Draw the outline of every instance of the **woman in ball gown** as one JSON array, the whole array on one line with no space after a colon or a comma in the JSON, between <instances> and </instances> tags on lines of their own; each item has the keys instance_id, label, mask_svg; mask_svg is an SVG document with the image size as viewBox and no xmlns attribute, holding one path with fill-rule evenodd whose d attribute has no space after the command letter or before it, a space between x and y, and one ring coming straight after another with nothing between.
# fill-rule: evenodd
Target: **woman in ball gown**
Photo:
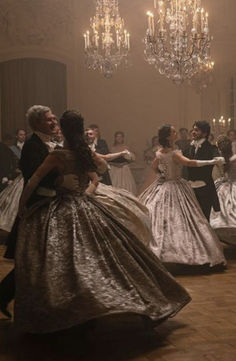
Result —
<instances>
[{"instance_id":1,"label":"woman in ball gown","mask_svg":"<svg viewBox=\"0 0 236 361\"><path fill-rule=\"evenodd\" d=\"M135 155L128 151L127 154L114 160L110 162L110 176L112 181L112 185L115 187L127 190L135 195L136 195L137 191L136 184L133 176L130 169L130 163L135 161ZM122 151L128 150L127 146L124 142L124 132L118 130L114 135L114 144L111 150L112 153L116 153Z\"/></svg>"},{"instance_id":2,"label":"woman in ball gown","mask_svg":"<svg viewBox=\"0 0 236 361\"><path fill-rule=\"evenodd\" d=\"M158 322L174 315L191 300L185 289L172 278L159 261L157 257L94 198L93 193L96 189L98 180L90 151L83 137L83 119L78 113L66 110L61 119L61 126L65 139L65 149L52 152L34 174L24 189L20 202L19 215L22 219L19 228L16 253L16 280L15 325L23 331L35 333L51 332L68 328L95 318L118 313L130 313L142 315L153 321ZM61 175L76 174L80 182L77 191L71 192L59 188L57 195L49 204L40 203L32 210L24 208L28 199L41 180L50 170L57 168Z\"/></svg>"},{"instance_id":3,"label":"woman in ball gown","mask_svg":"<svg viewBox=\"0 0 236 361\"><path fill-rule=\"evenodd\" d=\"M212 210L210 218L210 223L212 227L215 231L220 239L225 242L236 246L236 157L232 152L232 145L230 139L226 136L222 135L218 137L217 142L218 149L225 160L225 164L221 168L221 172L222 176L215 181L218 196L220 204L221 212L216 212Z\"/></svg>"},{"instance_id":4,"label":"woman in ball gown","mask_svg":"<svg viewBox=\"0 0 236 361\"><path fill-rule=\"evenodd\" d=\"M99 183L99 184L93 196L100 202L111 212L117 217L122 224L133 232L144 244L148 245L152 238L151 224L148 209L132 194L126 190L114 188L114 187ZM18 210L19 200L23 190L24 182L22 175L19 175L0 195L0 229L10 233L13 226ZM120 157L127 153L127 150L113 154L101 155L93 152L93 158L96 165L98 174L104 173L107 169L107 165L106 161Z\"/></svg>"},{"instance_id":5,"label":"woman in ball gown","mask_svg":"<svg viewBox=\"0 0 236 361\"><path fill-rule=\"evenodd\" d=\"M15 178L13 182L6 187L0 194L0 229L6 231L6 232L10 232L14 223L18 210L19 200L22 193L24 182L22 175L21 174L16 178Z\"/></svg>"},{"instance_id":6,"label":"woman in ball gown","mask_svg":"<svg viewBox=\"0 0 236 361\"><path fill-rule=\"evenodd\" d=\"M171 263L177 263L191 265L202 265L207 264L211 266L226 263L220 242L204 216L198 203L194 193L189 183L185 180L181 178L182 166L194 167L214 164L223 160L211 160L205 161L191 160L183 156L181 150L174 150L174 145L176 138L176 132L173 126L165 125L159 131L159 140L161 147L156 154L156 159L154 160L153 167L155 171L161 173L161 177L153 182L141 195L140 198L150 211L152 225L152 229L154 238L150 245L153 252L159 257L162 262Z\"/></svg>"}]
</instances>

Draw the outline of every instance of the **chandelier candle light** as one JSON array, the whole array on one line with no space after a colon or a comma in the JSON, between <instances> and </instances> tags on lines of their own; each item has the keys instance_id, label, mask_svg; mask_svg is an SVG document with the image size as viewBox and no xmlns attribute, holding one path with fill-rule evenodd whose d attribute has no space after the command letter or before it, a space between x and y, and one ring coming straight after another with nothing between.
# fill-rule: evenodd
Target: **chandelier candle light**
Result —
<instances>
[{"instance_id":1,"label":"chandelier candle light","mask_svg":"<svg viewBox=\"0 0 236 361\"><path fill-rule=\"evenodd\" d=\"M205 64L200 67L199 72L194 75L189 81L189 83L193 86L197 93L201 93L204 90L210 85L213 80L213 76L212 75L215 64L215 62L213 61L207 61L209 62Z\"/></svg>"},{"instance_id":2,"label":"chandelier candle light","mask_svg":"<svg viewBox=\"0 0 236 361\"><path fill-rule=\"evenodd\" d=\"M216 120L215 117L212 121L212 129L214 134L218 136L218 135L223 134L229 130L231 129L231 118L228 118L228 120L225 119L224 116L222 116L218 119L220 120Z\"/></svg>"},{"instance_id":3,"label":"chandelier candle light","mask_svg":"<svg viewBox=\"0 0 236 361\"><path fill-rule=\"evenodd\" d=\"M209 34L208 13L201 7L201 0L154 0L154 13L150 11L147 12L148 20L148 27L145 39L145 57L148 63L156 66L159 70L160 74L165 75L177 84L182 83L185 79L189 79L195 74L200 71L205 64L209 64L210 58L210 48L211 38Z\"/></svg>"},{"instance_id":4,"label":"chandelier candle light","mask_svg":"<svg viewBox=\"0 0 236 361\"><path fill-rule=\"evenodd\" d=\"M130 48L130 35L124 27L124 20L120 17L118 0L96 0L96 13L94 17L90 19L90 26L91 30L86 31L84 35L86 60L88 68L95 70L99 70L108 78L112 76L114 71L122 63L127 63L127 59Z\"/></svg>"}]
</instances>

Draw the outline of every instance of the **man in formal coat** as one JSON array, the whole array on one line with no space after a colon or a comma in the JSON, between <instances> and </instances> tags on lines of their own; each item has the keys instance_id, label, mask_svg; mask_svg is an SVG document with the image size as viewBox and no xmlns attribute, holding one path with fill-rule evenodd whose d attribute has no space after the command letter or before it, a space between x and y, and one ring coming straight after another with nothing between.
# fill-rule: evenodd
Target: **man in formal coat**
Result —
<instances>
[{"instance_id":1,"label":"man in formal coat","mask_svg":"<svg viewBox=\"0 0 236 361\"><path fill-rule=\"evenodd\" d=\"M33 133L30 138L26 141L23 147L19 166L22 172L24 179L24 183L26 184L33 174L42 163L49 153L49 152L53 151L56 145L53 140L57 126L57 120L49 107L38 105L34 105L27 112L26 116ZM55 182L58 176L58 172L53 170L42 180L37 188L30 198L27 205L31 206L38 201L46 198L50 201L56 194L55 187ZM8 310L8 303L14 298L15 290L15 279L14 268L2 281L0 284L0 311L10 319L11 315ZM15 246L16 246L17 232L19 222L19 218L17 218L9 235L7 243L7 250L5 256L7 258L14 258ZM62 184L65 188L72 189L78 185L78 179L71 175L65 176Z\"/></svg>"},{"instance_id":2,"label":"man in formal coat","mask_svg":"<svg viewBox=\"0 0 236 361\"><path fill-rule=\"evenodd\" d=\"M219 201L214 182L212 175L213 166L206 166L202 167L187 167L188 176L188 180L190 181L192 186L201 208L205 216L209 221L211 209L213 207L215 211L220 211L220 206ZM185 156L191 159L202 160L210 160L219 155L218 151L216 147L212 146L208 140L210 133L210 125L205 121L196 121L193 126L192 136L193 140L190 146L184 153Z\"/></svg>"},{"instance_id":3,"label":"man in formal coat","mask_svg":"<svg viewBox=\"0 0 236 361\"><path fill-rule=\"evenodd\" d=\"M15 142L10 148L17 158L19 160L21 157L21 152L23 148L26 138L26 131L23 129L17 129L16 134L16 138Z\"/></svg>"},{"instance_id":4,"label":"man in formal coat","mask_svg":"<svg viewBox=\"0 0 236 361\"><path fill-rule=\"evenodd\" d=\"M98 126L99 125L93 124L89 126L89 129L92 129L94 132L94 139L95 151L100 154L102 154L104 155L109 153L109 149L106 140L101 138L100 130Z\"/></svg>"},{"instance_id":5,"label":"man in formal coat","mask_svg":"<svg viewBox=\"0 0 236 361\"><path fill-rule=\"evenodd\" d=\"M86 129L86 133L88 141L89 146L92 151L97 153L100 154L105 155L109 153L109 150L107 144L105 140L100 138L100 134L99 129L97 125L91 125L90 127ZM108 185L112 185L111 179L110 176L108 169L106 172L102 174L100 181L100 182L105 184Z\"/></svg>"}]
</instances>

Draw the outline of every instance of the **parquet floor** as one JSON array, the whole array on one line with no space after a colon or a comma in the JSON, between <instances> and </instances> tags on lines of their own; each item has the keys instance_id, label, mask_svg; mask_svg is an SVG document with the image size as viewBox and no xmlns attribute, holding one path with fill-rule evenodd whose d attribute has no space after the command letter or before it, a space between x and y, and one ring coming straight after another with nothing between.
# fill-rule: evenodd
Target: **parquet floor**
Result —
<instances>
[{"instance_id":1,"label":"parquet floor","mask_svg":"<svg viewBox=\"0 0 236 361\"><path fill-rule=\"evenodd\" d=\"M152 335L147 334L140 319L132 317L128 320L116 319L100 320L94 329L88 330L86 339L82 337L77 329L54 335L39 336L21 335L17 334L11 322L6 321L0 314L0 361L129 361L236 361L236 248L226 248L225 250L228 261L228 269L222 273L202 274L198 272L183 271L181 275L176 277L183 286L187 288L193 299L191 303L174 318L157 327ZM4 276L13 265L2 258L3 246L0 246L0 279Z\"/></svg>"}]
</instances>

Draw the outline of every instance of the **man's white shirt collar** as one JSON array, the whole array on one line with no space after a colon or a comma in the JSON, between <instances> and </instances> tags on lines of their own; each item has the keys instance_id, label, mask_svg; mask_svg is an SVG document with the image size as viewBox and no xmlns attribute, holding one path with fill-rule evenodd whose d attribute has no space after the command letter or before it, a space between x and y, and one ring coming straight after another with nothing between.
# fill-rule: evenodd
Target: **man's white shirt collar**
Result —
<instances>
[{"instance_id":1,"label":"man's white shirt collar","mask_svg":"<svg viewBox=\"0 0 236 361\"><path fill-rule=\"evenodd\" d=\"M202 144L207 140L204 138L202 138L198 140L194 140L191 142L191 146L192 144L195 148L195 155L200 147L201 149Z\"/></svg>"},{"instance_id":2,"label":"man's white shirt collar","mask_svg":"<svg viewBox=\"0 0 236 361\"><path fill-rule=\"evenodd\" d=\"M93 142L94 143L89 144L89 146L91 150L91 151L95 152L96 151L96 147L98 142L98 138L95 138Z\"/></svg>"},{"instance_id":3,"label":"man's white shirt collar","mask_svg":"<svg viewBox=\"0 0 236 361\"><path fill-rule=\"evenodd\" d=\"M91 151L95 152L96 151L96 147L95 143L91 143L93 144L89 144L89 149L90 147Z\"/></svg>"},{"instance_id":4,"label":"man's white shirt collar","mask_svg":"<svg viewBox=\"0 0 236 361\"><path fill-rule=\"evenodd\" d=\"M16 144L19 149L22 150L24 143L25 142L20 142L18 140Z\"/></svg>"},{"instance_id":5,"label":"man's white shirt collar","mask_svg":"<svg viewBox=\"0 0 236 361\"><path fill-rule=\"evenodd\" d=\"M53 151L55 149L56 145L55 141L54 143L51 136L43 133L39 131L36 131L34 132L48 148L49 152Z\"/></svg>"},{"instance_id":6,"label":"man's white shirt collar","mask_svg":"<svg viewBox=\"0 0 236 361\"><path fill-rule=\"evenodd\" d=\"M189 181L190 184L192 188L196 188L194 189L200 188L206 186L206 183L204 181L200 180L195 180L197 181ZM202 138L198 140L193 140L191 143L192 146L195 146L195 155L200 147L201 149L202 144L204 143L206 139L204 138Z\"/></svg>"}]
</instances>

